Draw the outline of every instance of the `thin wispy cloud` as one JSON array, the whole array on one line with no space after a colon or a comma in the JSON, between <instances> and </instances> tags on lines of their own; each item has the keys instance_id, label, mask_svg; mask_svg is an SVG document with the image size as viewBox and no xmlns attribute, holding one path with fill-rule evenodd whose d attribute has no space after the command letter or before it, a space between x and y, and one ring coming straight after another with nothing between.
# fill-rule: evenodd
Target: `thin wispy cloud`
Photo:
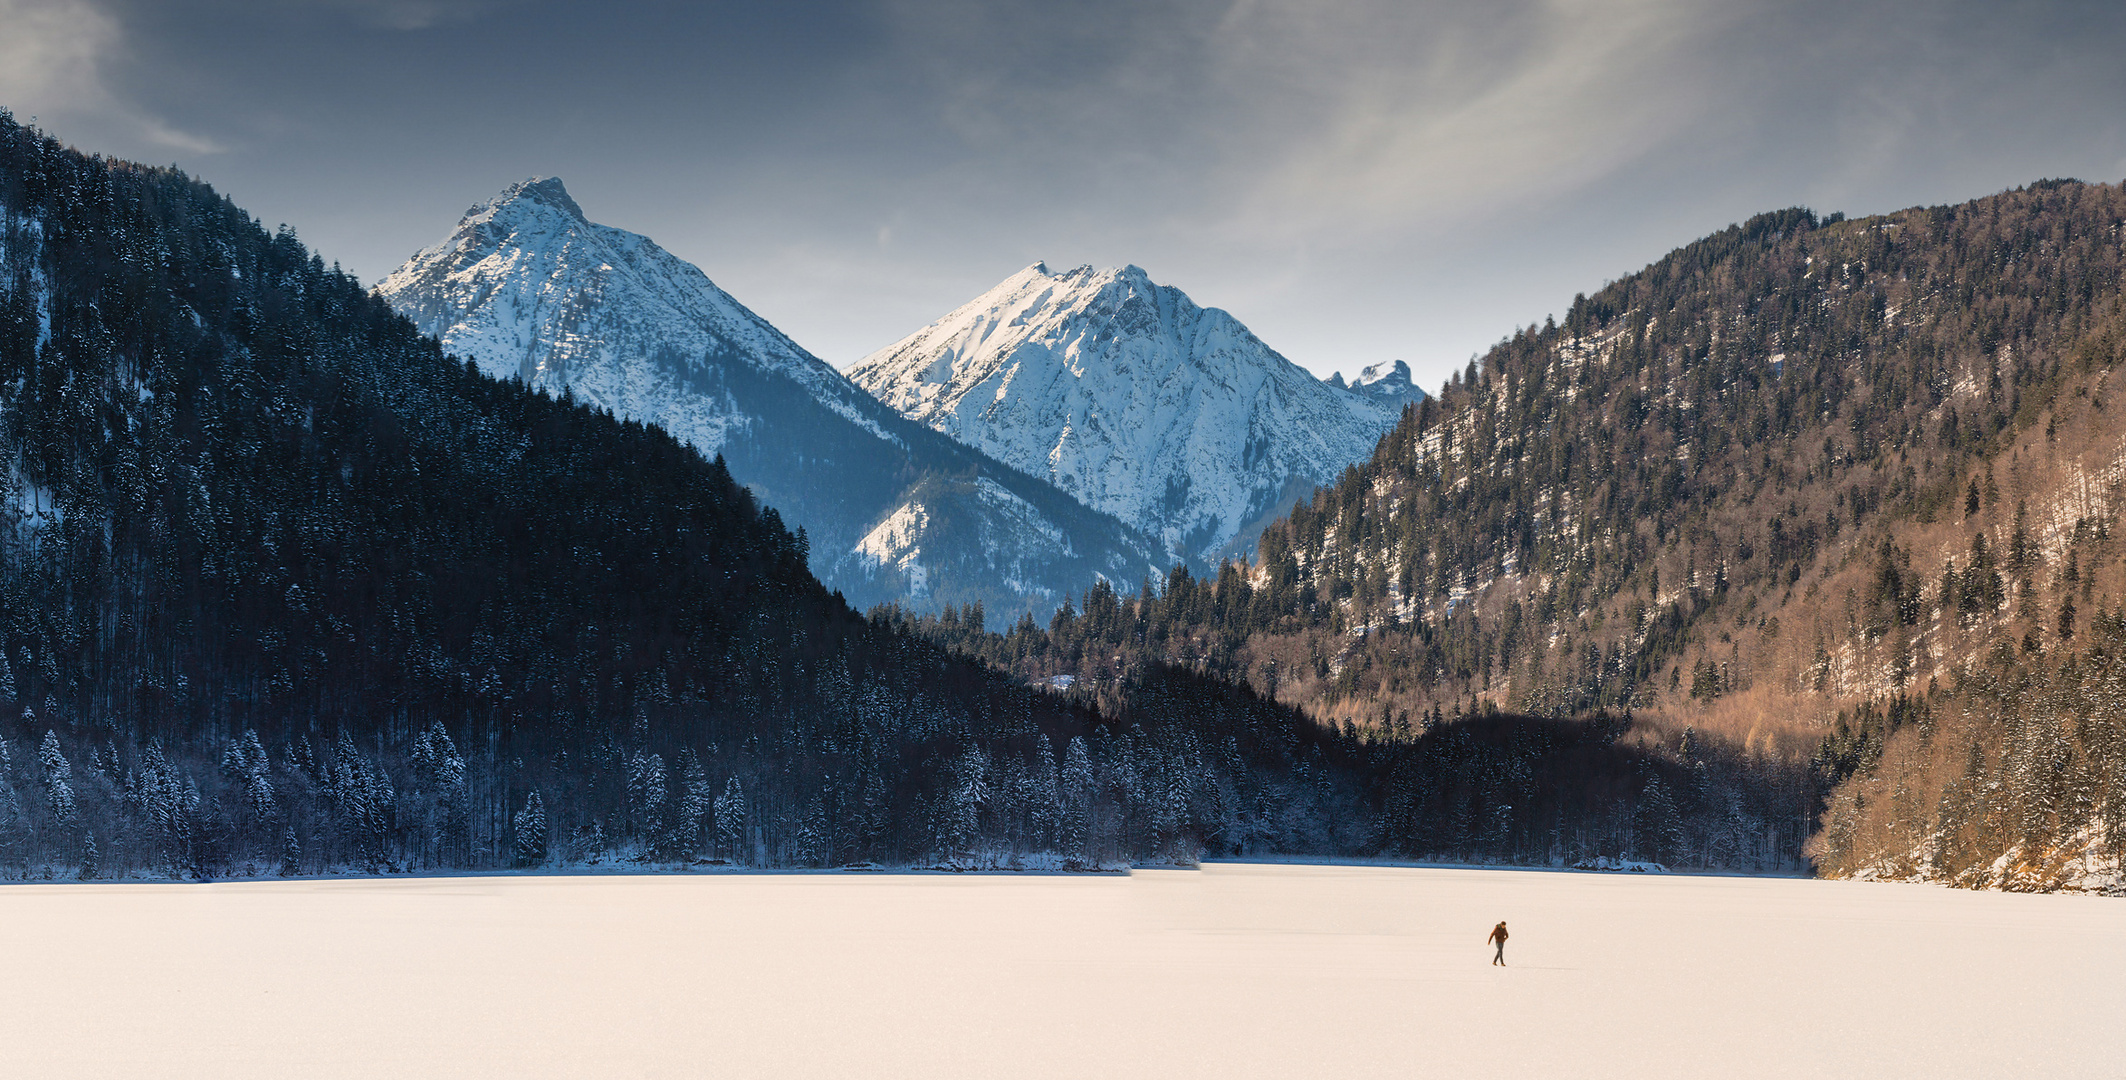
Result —
<instances>
[{"instance_id":1,"label":"thin wispy cloud","mask_svg":"<svg viewBox=\"0 0 2126 1080\"><path fill-rule=\"evenodd\" d=\"M1760 211L1798 204L1859 213L1975 197L2048 175L2117 180L2126 170L2126 5L2075 0L1792 0L1081 0L1068 4L966 0L708 0L592 6L558 0L0 0L0 103L85 147L184 163L373 281L443 232L467 204L529 174L562 174L593 216L656 236L827 359L846 363L909 332L1031 261L1135 263L1240 317L1289 357L1322 373L1402 357L1430 383L1497 338L1677 245Z\"/></svg>"},{"instance_id":2,"label":"thin wispy cloud","mask_svg":"<svg viewBox=\"0 0 2126 1080\"><path fill-rule=\"evenodd\" d=\"M359 25L394 31L420 31L470 23L507 6L507 0L283 0L278 4L257 4L262 11L291 5L309 6L325 11L341 13L352 18Z\"/></svg>"},{"instance_id":3,"label":"thin wispy cloud","mask_svg":"<svg viewBox=\"0 0 2126 1080\"><path fill-rule=\"evenodd\" d=\"M124 47L119 21L83 0L0 0L0 97L0 103L24 117L36 117L50 124L95 126L152 149L190 154L211 154L222 149L216 141L192 133L113 93L104 78L104 68Z\"/></svg>"},{"instance_id":4,"label":"thin wispy cloud","mask_svg":"<svg viewBox=\"0 0 2126 1080\"><path fill-rule=\"evenodd\" d=\"M99 61L117 39L118 29L114 20L80 0L0 0L0 24L7 32L0 35L0 93L11 106L24 113L60 107L101 92L96 69Z\"/></svg>"},{"instance_id":5,"label":"thin wispy cloud","mask_svg":"<svg viewBox=\"0 0 2126 1080\"><path fill-rule=\"evenodd\" d=\"M1357 5L1341 11L1287 0L1238 4L1213 41L1222 80L1237 87L1260 87L1291 100L1257 102L1257 115L1284 118L1268 139L1245 140L1234 157L1262 162L1259 172L1236 167L1235 174L1254 177L1227 226L1286 239L1325 239L1481 217L1525 201L1573 191L1619 168L1703 115L1715 98L1688 90L1696 74L1688 50L1714 30L1719 18L1704 5L1683 0L1653 0L1624 4L1555 0L1472 10L1461 4Z\"/></svg>"}]
</instances>

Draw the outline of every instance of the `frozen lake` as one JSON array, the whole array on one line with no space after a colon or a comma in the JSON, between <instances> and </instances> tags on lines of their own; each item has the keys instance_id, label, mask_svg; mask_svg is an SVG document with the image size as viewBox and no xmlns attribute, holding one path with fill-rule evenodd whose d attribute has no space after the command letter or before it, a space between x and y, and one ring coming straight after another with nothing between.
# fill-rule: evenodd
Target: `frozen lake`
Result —
<instances>
[{"instance_id":1,"label":"frozen lake","mask_svg":"<svg viewBox=\"0 0 2126 1080\"><path fill-rule=\"evenodd\" d=\"M1914 885L1493 871L1226 864L1109 878L842 874L465 878L154 885L0 886L0 1055L11 1075L258 1077L940 1077L1883 1076L2126 1075L2126 900L1956 892ZM1494 968L1482 939L1499 918L1510 920L1509 968Z\"/></svg>"}]
</instances>

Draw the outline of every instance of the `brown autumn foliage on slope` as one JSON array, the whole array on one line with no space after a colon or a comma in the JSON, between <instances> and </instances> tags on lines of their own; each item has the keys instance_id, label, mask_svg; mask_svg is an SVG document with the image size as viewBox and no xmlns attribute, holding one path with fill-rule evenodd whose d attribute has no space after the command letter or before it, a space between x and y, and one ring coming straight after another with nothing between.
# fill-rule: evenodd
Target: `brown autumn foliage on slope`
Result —
<instances>
[{"instance_id":1,"label":"brown autumn foliage on slope","mask_svg":"<svg viewBox=\"0 0 2126 1080\"><path fill-rule=\"evenodd\" d=\"M1028 622L970 647L1033 678L1064 674L1119 689L1134 665L1158 659L1248 682L1326 721L1390 743L1414 739L1446 717L1491 710L1567 716L1603 709L1635 713L1634 740L1676 754L1689 736L1771 769L1808 761L1834 793L1816 854L1828 871L1937 876L1973 884L2062 884L2115 856L2102 825L2126 782L2111 725L2085 722L2056 739L2030 736L2026 714L2071 707L2032 688L2073 683L2100 660L2126 588L2115 509L2126 464L2126 405L2111 382L2125 347L2126 194L2118 186L2049 181L1972 202L1847 221L1784 210L1720 232L1575 302L1563 323L1517 332L1407 415L1373 455L1264 533L1255 563L1202 583L1179 571L1130 599L1099 587L1043 630ZM2070 790L2026 796L2032 772L2075 778ZM1941 810L1951 774L1964 802L2003 810ZM2020 871L1986 871L2012 845Z\"/></svg>"}]
</instances>

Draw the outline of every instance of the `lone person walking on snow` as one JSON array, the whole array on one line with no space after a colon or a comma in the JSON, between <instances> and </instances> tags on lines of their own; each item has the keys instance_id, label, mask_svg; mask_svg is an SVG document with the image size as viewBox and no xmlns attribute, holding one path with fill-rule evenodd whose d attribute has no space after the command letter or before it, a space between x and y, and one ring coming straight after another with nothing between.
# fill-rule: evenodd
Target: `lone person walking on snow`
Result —
<instances>
[{"instance_id":1,"label":"lone person walking on snow","mask_svg":"<svg viewBox=\"0 0 2126 1080\"><path fill-rule=\"evenodd\" d=\"M1503 949L1508 937L1508 932L1506 922L1502 921L1495 926L1486 940L1486 944L1495 942L1497 947L1493 963L1497 966L1504 966L1503 955Z\"/></svg>"}]
</instances>

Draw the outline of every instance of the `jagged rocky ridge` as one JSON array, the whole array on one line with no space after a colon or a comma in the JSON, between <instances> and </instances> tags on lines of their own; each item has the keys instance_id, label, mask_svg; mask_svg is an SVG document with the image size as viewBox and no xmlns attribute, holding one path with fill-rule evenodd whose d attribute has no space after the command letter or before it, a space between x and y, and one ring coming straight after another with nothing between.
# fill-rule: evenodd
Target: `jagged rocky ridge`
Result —
<instances>
[{"instance_id":1,"label":"jagged rocky ridge","mask_svg":"<svg viewBox=\"0 0 2126 1080\"><path fill-rule=\"evenodd\" d=\"M1165 556L1152 541L1043 482L899 417L713 284L698 268L666 252L644 236L590 222L556 178L522 182L468 211L448 238L418 253L377 286L377 293L454 353L474 360L484 372L661 427L706 456L723 455L733 475L807 534L812 567L860 607L890 601L920 607L977 601L1000 616L1031 609L1045 616L1060 596L1098 579L1135 580Z\"/></svg>"},{"instance_id":2,"label":"jagged rocky ridge","mask_svg":"<svg viewBox=\"0 0 2126 1080\"><path fill-rule=\"evenodd\" d=\"M1353 379L1347 383L1340 372L1332 375L1327 381L1332 386L1350 391L1386 404L1398 410L1402 407L1422 400L1427 396L1415 383L1407 362L1397 360L1367 366Z\"/></svg>"},{"instance_id":3,"label":"jagged rocky ridge","mask_svg":"<svg viewBox=\"0 0 2126 1080\"><path fill-rule=\"evenodd\" d=\"M1230 550L1249 548L1261 524L1366 455L1416 392L1404 365L1373 380L1363 392L1320 381L1270 348L1228 313L1198 306L1177 288L1155 284L1137 266L1052 272L1037 263L905 339L867 357L849 370L851 379L903 414L1033 475L1165 542L1176 557L1209 567Z\"/></svg>"}]
</instances>

